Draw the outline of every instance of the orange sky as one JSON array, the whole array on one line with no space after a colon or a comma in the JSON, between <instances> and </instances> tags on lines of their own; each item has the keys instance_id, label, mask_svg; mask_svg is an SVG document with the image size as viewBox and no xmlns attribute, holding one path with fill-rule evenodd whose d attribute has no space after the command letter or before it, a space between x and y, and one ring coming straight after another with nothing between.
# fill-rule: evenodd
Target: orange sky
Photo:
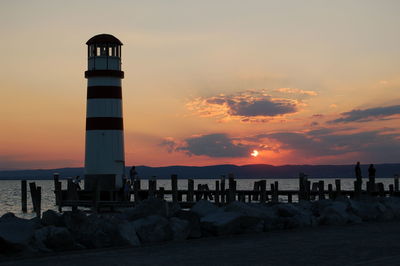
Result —
<instances>
[{"instance_id":1,"label":"orange sky","mask_svg":"<svg viewBox=\"0 0 400 266\"><path fill-rule=\"evenodd\" d=\"M0 82L1 94L0 169L76 167L83 165L85 124L86 84L83 74L86 68L86 41L95 34L111 33L123 41L122 60L124 73L123 92L126 165L147 165L151 166L267 163L272 164L332 164L353 163L358 160L367 163L399 162L400 138L399 116L400 54L400 36L398 32L400 3L396 1L253 1L249 3L241 1L150 1L114 1L71 1L64 3L47 0L31 2L4 1L0 5L0 24L2 60L0 67ZM256 158L249 155L255 148L261 153Z\"/></svg>"}]
</instances>

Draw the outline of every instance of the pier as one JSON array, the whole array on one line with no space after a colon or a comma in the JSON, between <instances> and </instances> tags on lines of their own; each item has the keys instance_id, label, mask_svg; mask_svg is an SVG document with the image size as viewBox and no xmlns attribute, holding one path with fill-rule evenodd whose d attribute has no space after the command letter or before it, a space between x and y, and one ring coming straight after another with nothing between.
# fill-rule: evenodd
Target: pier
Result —
<instances>
[{"instance_id":1,"label":"pier","mask_svg":"<svg viewBox=\"0 0 400 266\"><path fill-rule=\"evenodd\" d=\"M383 183L375 183L375 179L366 182L367 189L363 190L359 180L354 181L354 190L343 190L341 186L341 179L335 179L335 184L326 186L324 181L313 182L304 174L299 175L299 190L284 190L280 189L279 182L271 179L265 179L254 182L253 190L241 190L237 189L237 182L233 174L229 174L228 178L215 179L215 189L210 189L207 184L198 184L195 190L193 179L187 179L187 189L178 189L177 181L178 179L177 175L171 175L171 189L166 189L163 187L157 187L157 180L154 178L147 180L134 180L128 198L124 198L124 194L123 190L78 190L76 185L69 179L66 189L62 189L62 184L57 174L54 178L54 189L56 204L61 213L63 207L71 207L75 209L79 207L91 208L95 212L108 211L123 207L134 207L137 202L152 197L166 200L178 204L183 208L191 208L198 200L207 200L212 202L219 206L235 201L258 203L277 202L296 202L300 200L311 200L333 199L340 197L358 198L367 195L377 197L400 196L399 185L399 176L395 176L392 184L386 190ZM148 189L142 189L142 182L148 182ZM38 202L37 198L32 202ZM35 211L40 213L40 209Z\"/></svg>"}]
</instances>

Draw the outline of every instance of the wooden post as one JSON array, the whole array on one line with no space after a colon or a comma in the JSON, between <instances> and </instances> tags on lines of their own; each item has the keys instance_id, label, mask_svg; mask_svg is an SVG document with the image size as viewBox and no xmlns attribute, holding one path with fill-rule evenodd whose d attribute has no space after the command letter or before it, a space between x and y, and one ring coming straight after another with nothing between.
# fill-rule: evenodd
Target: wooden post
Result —
<instances>
[{"instance_id":1,"label":"wooden post","mask_svg":"<svg viewBox=\"0 0 400 266\"><path fill-rule=\"evenodd\" d=\"M396 173L396 175L394 175L394 191L397 192L399 191L399 177Z\"/></svg>"},{"instance_id":2,"label":"wooden post","mask_svg":"<svg viewBox=\"0 0 400 266\"><path fill-rule=\"evenodd\" d=\"M171 180L172 196L172 200L174 203L178 202L178 188L177 179L177 175L173 174L175 175L171 175Z\"/></svg>"},{"instance_id":3,"label":"wooden post","mask_svg":"<svg viewBox=\"0 0 400 266\"><path fill-rule=\"evenodd\" d=\"M149 190L148 188L149 194L148 198L154 198L156 193L156 186L157 182L155 178L155 176L153 176L150 180L149 178L148 184Z\"/></svg>"},{"instance_id":4,"label":"wooden post","mask_svg":"<svg viewBox=\"0 0 400 266\"><path fill-rule=\"evenodd\" d=\"M255 181L254 183L253 190L256 191L260 191L260 182L262 181ZM253 199L254 201L258 201L259 199L259 194L257 193L253 195Z\"/></svg>"},{"instance_id":5,"label":"wooden post","mask_svg":"<svg viewBox=\"0 0 400 266\"><path fill-rule=\"evenodd\" d=\"M220 181L216 180L215 185L215 202L218 206L220 202L220 189L219 182Z\"/></svg>"},{"instance_id":6,"label":"wooden post","mask_svg":"<svg viewBox=\"0 0 400 266\"><path fill-rule=\"evenodd\" d=\"M322 181L321 179L318 183L319 199L320 200L326 199L325 198L324 183L323 179Z\"/></svg>"},{"instance_id":7,"label":"wooden post","mask_svg":"<svg viewBox=\"0 0 400 266\"><path fill-rule=\"evenodd\" d=\"M194 190L194 180L192 179L188 179L188 190L187 201L189 202L193 202Z\"/></svg>"},{"instance_id":8,"label":"wooden post","mask_svg":"<svg viewBox=\"0 0 400 266\"><path fill-rule=\"evenodd\" d=\"M379 196L383 197L385 196L384 185L383 183L377 183L379 194Z\"/></svg>"},{"instance_id":9,"label":"wooden post","mask_svg":"<svg viewBox=\"0 0 400 266\"><path fill-rule=\"evenodd\" d=\"M25 180L21 180L21 202L22 212L25 213L27 212L27 181Z\"/></svg>"},{"instance_id":10,"label":"wooden post","mask_svg":"<svg viewBox=\"0 0 400 266\"><path fill-rule=\"evenodd\" d=\"M318 190L318 182L313 182L311 188L311 193L312 195L310 197L311 200L315 200L316 196L315 198L315 195Z\"/></svg>"},{"instance_id":11,"label":"wooden post","mask_svg":"<svg viewBox=\"0 0 400 266\"><path fill-rule=\"evenodd\" d=\"M272 194L271 199L272 202L276 202L275 199L274 195L275 193L275 185L271 183L270 185L271 191L271 196Z\"/></svg>"},{"instance_id":12,"label":"wooden post","mask_svg":"<svg viewBox=\"0 0 400 266\"><path fill-rule=\"evenodd\" d=\"M201 201L202 191L201 193L202 189L202 185L200 184L197 185L197 190L195 194L196 200L197 203L200 199Z\"/></svg>"},{"instance_id":13,"label":"wooden post","mask_svg":"<svg viewBox=\"0 0 400 266\"><path fill-rule=\"evenodd\" d=\"M59 181L59 174L58 173L54 173L53 175L54 185L54 190L57 190L57 185Z\"/></svg>"},{"instance_id":14,"label":"wooden post","mask_svg":"<svg viewBox=\"0 0 400 266\"><path fill-rule=\"evenodd\" d=\"M274 184L274 191L273 195L274 199L275 202L279 202L279 186L278 181L275 181Z\"/></svg>"},{"instance_id":15,"label":"wooden post","mask_svg":"<svg viewBox=\"0 0 400 266\"><path fill-rule=\"evenodd\" d=\"M336 194L335 197L339 197L341 194L341 180L339 179L335 179Z\"/></svg>"},{"instance_id":16,"label":"wooden post","mask_svg":"<svg viewBox=\"0 0 400 266\"><path fill-rule=\"evenodd\" d=\"M288 194L288 203L292 203L292 194L290 194L292 193Z\"/></svg>"},{"instance_id":17,"label":"wooden post","mask_svg":"<svg viewBox=\"0 0 400 266\"><path fill-rule=\"evenodd\" d=\"M38 186L36 188L36 199L37 203L36 212L37 217L41 218L41 188L42 187Z\"/></svg>"},{"instance_id":18,"label":"wooden post","mask_svg":"<svg viewBox=\"0 0 400 266\"><path fill-rule=\"evenodd\" d=\"M234 189L235 183L233 174L229 174L228 177L229 175L229 190L228 199L228 203L233 202L235 199L235 193Z\"/></svg>"},{"instance_id":19,"label":"wooden post","mask_svg":"<svg viewBox=\"0 0 400 266\"><path fill-rule=\"evenodd\" d=\"M133 186L134 202L136 203L140 201L139 191L140 189L140 180L134 180L133 182Z\"/></svg>"},{"instance_id":20,"label":"wooden post","mask_svg":"<svg viewBox=\"0 0 400 266\"><path fill-rule=\"evenodd\" d=\"M333 199L333 185L332 184L328 184L328 195L329 199Z\"/></svg>"},{"instance_id":21,"label":"wooden post","mask_svg":"<svg viewBox=\"0 0 400 266\"><path fill-rule=\"evenodd\" d=\"M299 173L299 201L305 199L305 185L306 177L304 173Z\"/></svg>"},{"instance_id":22,"label":"wooden post","mask_svg":"<svg viewBox=\"0 0 400 266\"><path fill-rule=\"evenodd\" d=\"M36 189L36 184L34 182L30 182L29 184L30 188L30 191L32 202L34 212L37 212L37 204L36 191L37 187Z\"/></svg>"},{"instance_id":23,"label":"wooden post","mask_svg":"<svg viewBox=\"0 0 400 266\"><path fill-rule=\"evenodd\" d=\"M225 175L221 176L221 203L224 204L226 203L226 199L225 184L225 176L223 176Z\"/></svg>"},{"instance_id":24,"label":"wooden post","mask_svg":"<svg viewBox=\"0 0 400 266\"><path fill-rule=\"evenodd\" d=\"M394 194L394 186L395 185L391 184L389 186L389 192L390 196L393 196Z\"/></svg>"},{"instance_id":25,"label":"wooden post","mask_svg":"<svg viewBox=\"0 0 400 266\"><path fill-rule=\"evenodd\" d=\"M163 201L164 197L165 191L164 187L160 187L158 193L157 194L157 198L162 199Z\"/></svg>"},{"instance_id":26,"label":"wooden post","mask_svg":"<svg viewBox=\"0 0 400 266\"><path fill-rule=\"evenodd\" d=\"M306 200L310 201L308 200L310 200L310 196L311 182L307 180L306 181Z\"/></svg>"},{"instance_id":27,"label":"wooden post","mask_svg":"<svg viewBox=\"0 0 400 266\"><path fill-rule=\"evenodd\" d=\"M260 203L265 203L266 201L266 180L261 180L263 181L259 181L260 193Z\"/></svg>"}]
</instances>

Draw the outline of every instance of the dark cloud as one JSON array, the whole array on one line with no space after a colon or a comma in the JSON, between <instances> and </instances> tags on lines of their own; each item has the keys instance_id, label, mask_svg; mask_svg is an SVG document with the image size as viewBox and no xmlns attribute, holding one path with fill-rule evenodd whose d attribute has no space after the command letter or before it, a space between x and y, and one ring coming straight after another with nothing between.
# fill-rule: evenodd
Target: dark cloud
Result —
<instances>
[{"instance_id":1,"label":"dark cloud","mask_svg":"<svg viewBox=\"0 0 400 266\"><path fill-rule=\"evenodd\" d=\"M158 144L161 146L167 147L166 148L169 153L170 153L176 150L178 146L178 144L171 138L165 138Z\"/></svg>"},{"instance_id":2,"label":"dark cloud","mask_svg":"<svg viewBox=\"0 0 400 266\"><path fill-rule=\"evenodd\" d=\"M366 122L376 120L380 120L389 119L390 117L391 116L400 114L400 105L392 105L394 106L378 107L361 110L357 109L347 112L341 113L342 117L335 120L330 121L327 123L337 123L360 122Z\"/></svg>"},{"instance_id":3,"label":"dark cloud","mask_svg":"<svg viewBox=\"0 0 400 266\"><path fill-rule=\"evenodd\" d=\"M249 91L240 92L236 94L228 95L223 94L207 98L201 97L195 99L187 103L187 108L204 117L216 117L221 119L222 122L225 119L237 119L243 122L267 122L271 120L275 117L280 117L298 112L299 111L299 107L302 103L298 100L285 97L273 97L264 90L257 91L255 90L247 90Z\"/></svg>"},{"instance_id":4,"label":"dark cloud","mask_svg":"<svg viewBox=\"0 0 400 266\"><path fill-rule=\"evenodd\" d=\"M320 157L336 155L343 155L351 153L357 153L363 157L357 159L366 159L383 162L392 162L397 159L400 148L399 133L387 134L387 131L373 131L353 133L340 132L338 133L331 129L321 129L304 133L288 132L282 132L270 134L264 134L256 136L261 143L265 139L271 139L280 142L280 149L288 150L292 150L299 156L311 158L314 157Z\"/></svg>"},{"instance_id":5,"label":"dark cloud","mask_svg":"<svg viewBox=\"0 0 400 266\"><path fill-rule=\"evenodd\" d=\"M269 97L269 98L258 100L248 101L230 102L226 102L229 107L229 114L236 116L252 117L255 116L275 116L293 113L297 111L297 106L293 101L289 100L279 99L281 100L274 100Z\"/></svg>"},{"instance_id":6,"label":"dark cloud","mask_svg":"<svg viewBox=\"0 0 400 266\"><path fill-rule=\"evenodd\" d=\"M202 155L212 157L248 157L250 153L254 146L238 143L234 143L234 140L230 138L225 134L211 134L195 137L189 138L185 140L185 145L176 149L177 150L185 151L189 155Z\"/></svg>"}]
</instances>

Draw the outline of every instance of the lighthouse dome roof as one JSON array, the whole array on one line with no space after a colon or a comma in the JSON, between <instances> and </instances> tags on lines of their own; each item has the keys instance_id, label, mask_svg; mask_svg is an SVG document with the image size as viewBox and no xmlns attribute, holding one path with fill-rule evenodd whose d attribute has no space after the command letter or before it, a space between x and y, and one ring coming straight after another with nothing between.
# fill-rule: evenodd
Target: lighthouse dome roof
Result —
<instances>
[{"instance_id":1,"label":"lighthouse dome roof","mask_svg":"<svg viewBox=\"0 0 400 266\"><path fill-rule=\"evenodd\" d=\"M87 45L98 44L110 44L119 45L123 45L121 41L119 39L112 35L108 34L100 34L95 36L94 36L87 41L86 43Z\"/></svg>"}]
</instances>

